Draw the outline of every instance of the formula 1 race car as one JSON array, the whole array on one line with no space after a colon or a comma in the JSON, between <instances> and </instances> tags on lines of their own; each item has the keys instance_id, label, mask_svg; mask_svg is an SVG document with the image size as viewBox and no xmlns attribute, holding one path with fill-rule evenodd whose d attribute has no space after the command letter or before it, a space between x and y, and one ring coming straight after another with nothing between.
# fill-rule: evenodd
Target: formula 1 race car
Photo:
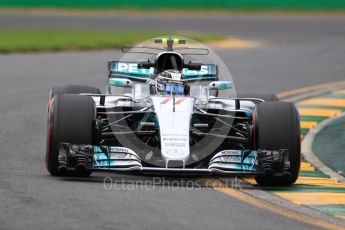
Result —
<instances>
[{"instance_id":1,"label":"formula 1 race car","mask_svg":"<svg viewBox=\"0 0 345 230\"><path fill-rule=\"evenodd\" d=\"M253 175L260 185L289 185L295 182L299 173L301 156L299 114L294 104L287 102L280 102L274 94L248 94L237 98L230 74L226 66L212 50L201 44L182 38L164 37L150 40L135 46L124 46L121 50L124 54L121 60L108 62L107 92L103 95L98 88L87 86L65 86L52 88L49 95L46 159L46 167L52 176L89 176L92 171L107 171L161 175L219 175L240 176Z\"/></svg>"}]
</instances>

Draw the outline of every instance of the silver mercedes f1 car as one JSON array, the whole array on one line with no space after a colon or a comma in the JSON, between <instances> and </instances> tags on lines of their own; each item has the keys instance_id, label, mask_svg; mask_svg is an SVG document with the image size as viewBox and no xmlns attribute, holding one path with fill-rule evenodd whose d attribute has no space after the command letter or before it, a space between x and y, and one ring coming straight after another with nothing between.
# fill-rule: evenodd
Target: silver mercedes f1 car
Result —
<instances>
[{"instance_id":1,"label":"silver mercedes f1 car","mask_svg":"<svg viewBox=\"0 0 345 230\"><path fill-rule=\"evenodd\" d=\"M150 40L135 46L124 46L121 50L125 55L119 60L109 61L106 92L102 93L97 87L71 85L52 88L49 95L46 159L46 167L52 176L89 176L92 171L106 171L160 175L219 175L240 176L253 175L260 185L289 185L295 182L299 174L301 152L300 147L300 131L298 111L292 103L278 101L274 94L257 94L237 95L230 74L225 65L212 50L201 44L182 38L164 37Z\"/></svg>"}]
</instances>

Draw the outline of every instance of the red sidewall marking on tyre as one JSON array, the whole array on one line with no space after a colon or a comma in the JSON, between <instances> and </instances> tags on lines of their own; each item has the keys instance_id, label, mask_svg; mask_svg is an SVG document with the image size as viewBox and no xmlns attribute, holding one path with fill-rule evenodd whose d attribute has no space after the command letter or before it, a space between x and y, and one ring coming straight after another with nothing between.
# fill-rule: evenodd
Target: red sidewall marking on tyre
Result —
<instances>
[{"instance_id":1,"label":"red sidewall marking on tyre","mask_svg":"<svg viewBox=\"0 0 345 230\"><path fill-rule=\"evenodd\" d=\"M46 150L45 163L47 170L49 170L48 167L49 158L50 154L51 146L50 140L51 132L51 106L52 102L51 99L48 103L48 115L47 132L47 143Z\"/></svg>"}]
</instances>

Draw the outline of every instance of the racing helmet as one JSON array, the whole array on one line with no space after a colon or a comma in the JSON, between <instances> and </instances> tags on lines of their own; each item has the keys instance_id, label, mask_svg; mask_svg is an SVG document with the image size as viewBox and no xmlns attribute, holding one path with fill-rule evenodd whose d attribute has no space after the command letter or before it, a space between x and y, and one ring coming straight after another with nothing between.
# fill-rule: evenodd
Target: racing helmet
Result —
<instances>
[{"instance_id":1,"label":"racing helmet","mask_svg":"<svg viewBox=\"0 0 345 230\"><path fill-rule=\"evenodd\" d=\"M156 87L157 93L164 94L168 94L185 95L187 94L189 90L188 91L189 88L185 79L183 75L180 71L176 70L165 70L157 75L156 82Z\"/></svg>"}]
</instances>

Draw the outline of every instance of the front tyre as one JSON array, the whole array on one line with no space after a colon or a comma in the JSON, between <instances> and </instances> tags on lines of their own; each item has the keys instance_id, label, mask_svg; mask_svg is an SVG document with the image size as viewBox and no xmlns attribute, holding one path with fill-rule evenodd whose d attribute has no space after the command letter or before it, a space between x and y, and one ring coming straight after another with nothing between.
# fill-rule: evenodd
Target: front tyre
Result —
<instances>
[{"instance_id":1,"label":"front tyre","mask_svg":"<svg viewBox=\"0 0 345 230\"><path fill-rule=\"evenodd\" d=\"M50 109L48 113L47 142L45 161L47 169L52 176L89 176L91 173L90 169L78 172L69 172L59 170L59 160L58 162L60 142L64 142L74 144L82 144L89 145L93 144L94 136L93 138L95 119L96 109L95 104L92 98L88 96L67 94L55 95L50 102Z\"/></svg>"},{"instance_id":2,"label":"front tyre","mask_svg":"<svg viewBox=\"0 0 345 230\"><path fill-rule=\"evenodd\" d=\"M244 94L238 94L237 97L240 98L250 98L255 99L255 98L264 100L266 102L276 102L280 100L276 94L266 93L246 93ZM262 103L256 100L251 100L256 104L260 103Z\"/></svg>"},{"instance_id":3,"label":"front tyre","mask_svg":"<svg viewBox=\"0 0 345 230\"><path fill-rule=\"evenodd\" d=\"M50 93L49 91L48 106L48 111L49 113L50 101L55 97L53 96L64 94L80 94L84 93L93 94L101 94L101 91L97 87L84 85L65 85L63 86L58 86L51 88Z\"/></svg>"},{"instance_id":4,"label":"front tyre","mask_svg":"<svg viewBox=\"0 0 345 230\"><path fill-rule=\"evenodd\" d=\"M257 149L266 150L274 150L287 149L289 153L290 166L287 170L290 175L288 176L284 175L280 176L273 176L262 174L254 177L258 184L265 186L284 186L293 184L297 180L300 168L301 155L300 134L300 124L298 111L293 103L285 102L266 102L257 104L254 116L256 144Z\"/></svg>"}]
</instances>

